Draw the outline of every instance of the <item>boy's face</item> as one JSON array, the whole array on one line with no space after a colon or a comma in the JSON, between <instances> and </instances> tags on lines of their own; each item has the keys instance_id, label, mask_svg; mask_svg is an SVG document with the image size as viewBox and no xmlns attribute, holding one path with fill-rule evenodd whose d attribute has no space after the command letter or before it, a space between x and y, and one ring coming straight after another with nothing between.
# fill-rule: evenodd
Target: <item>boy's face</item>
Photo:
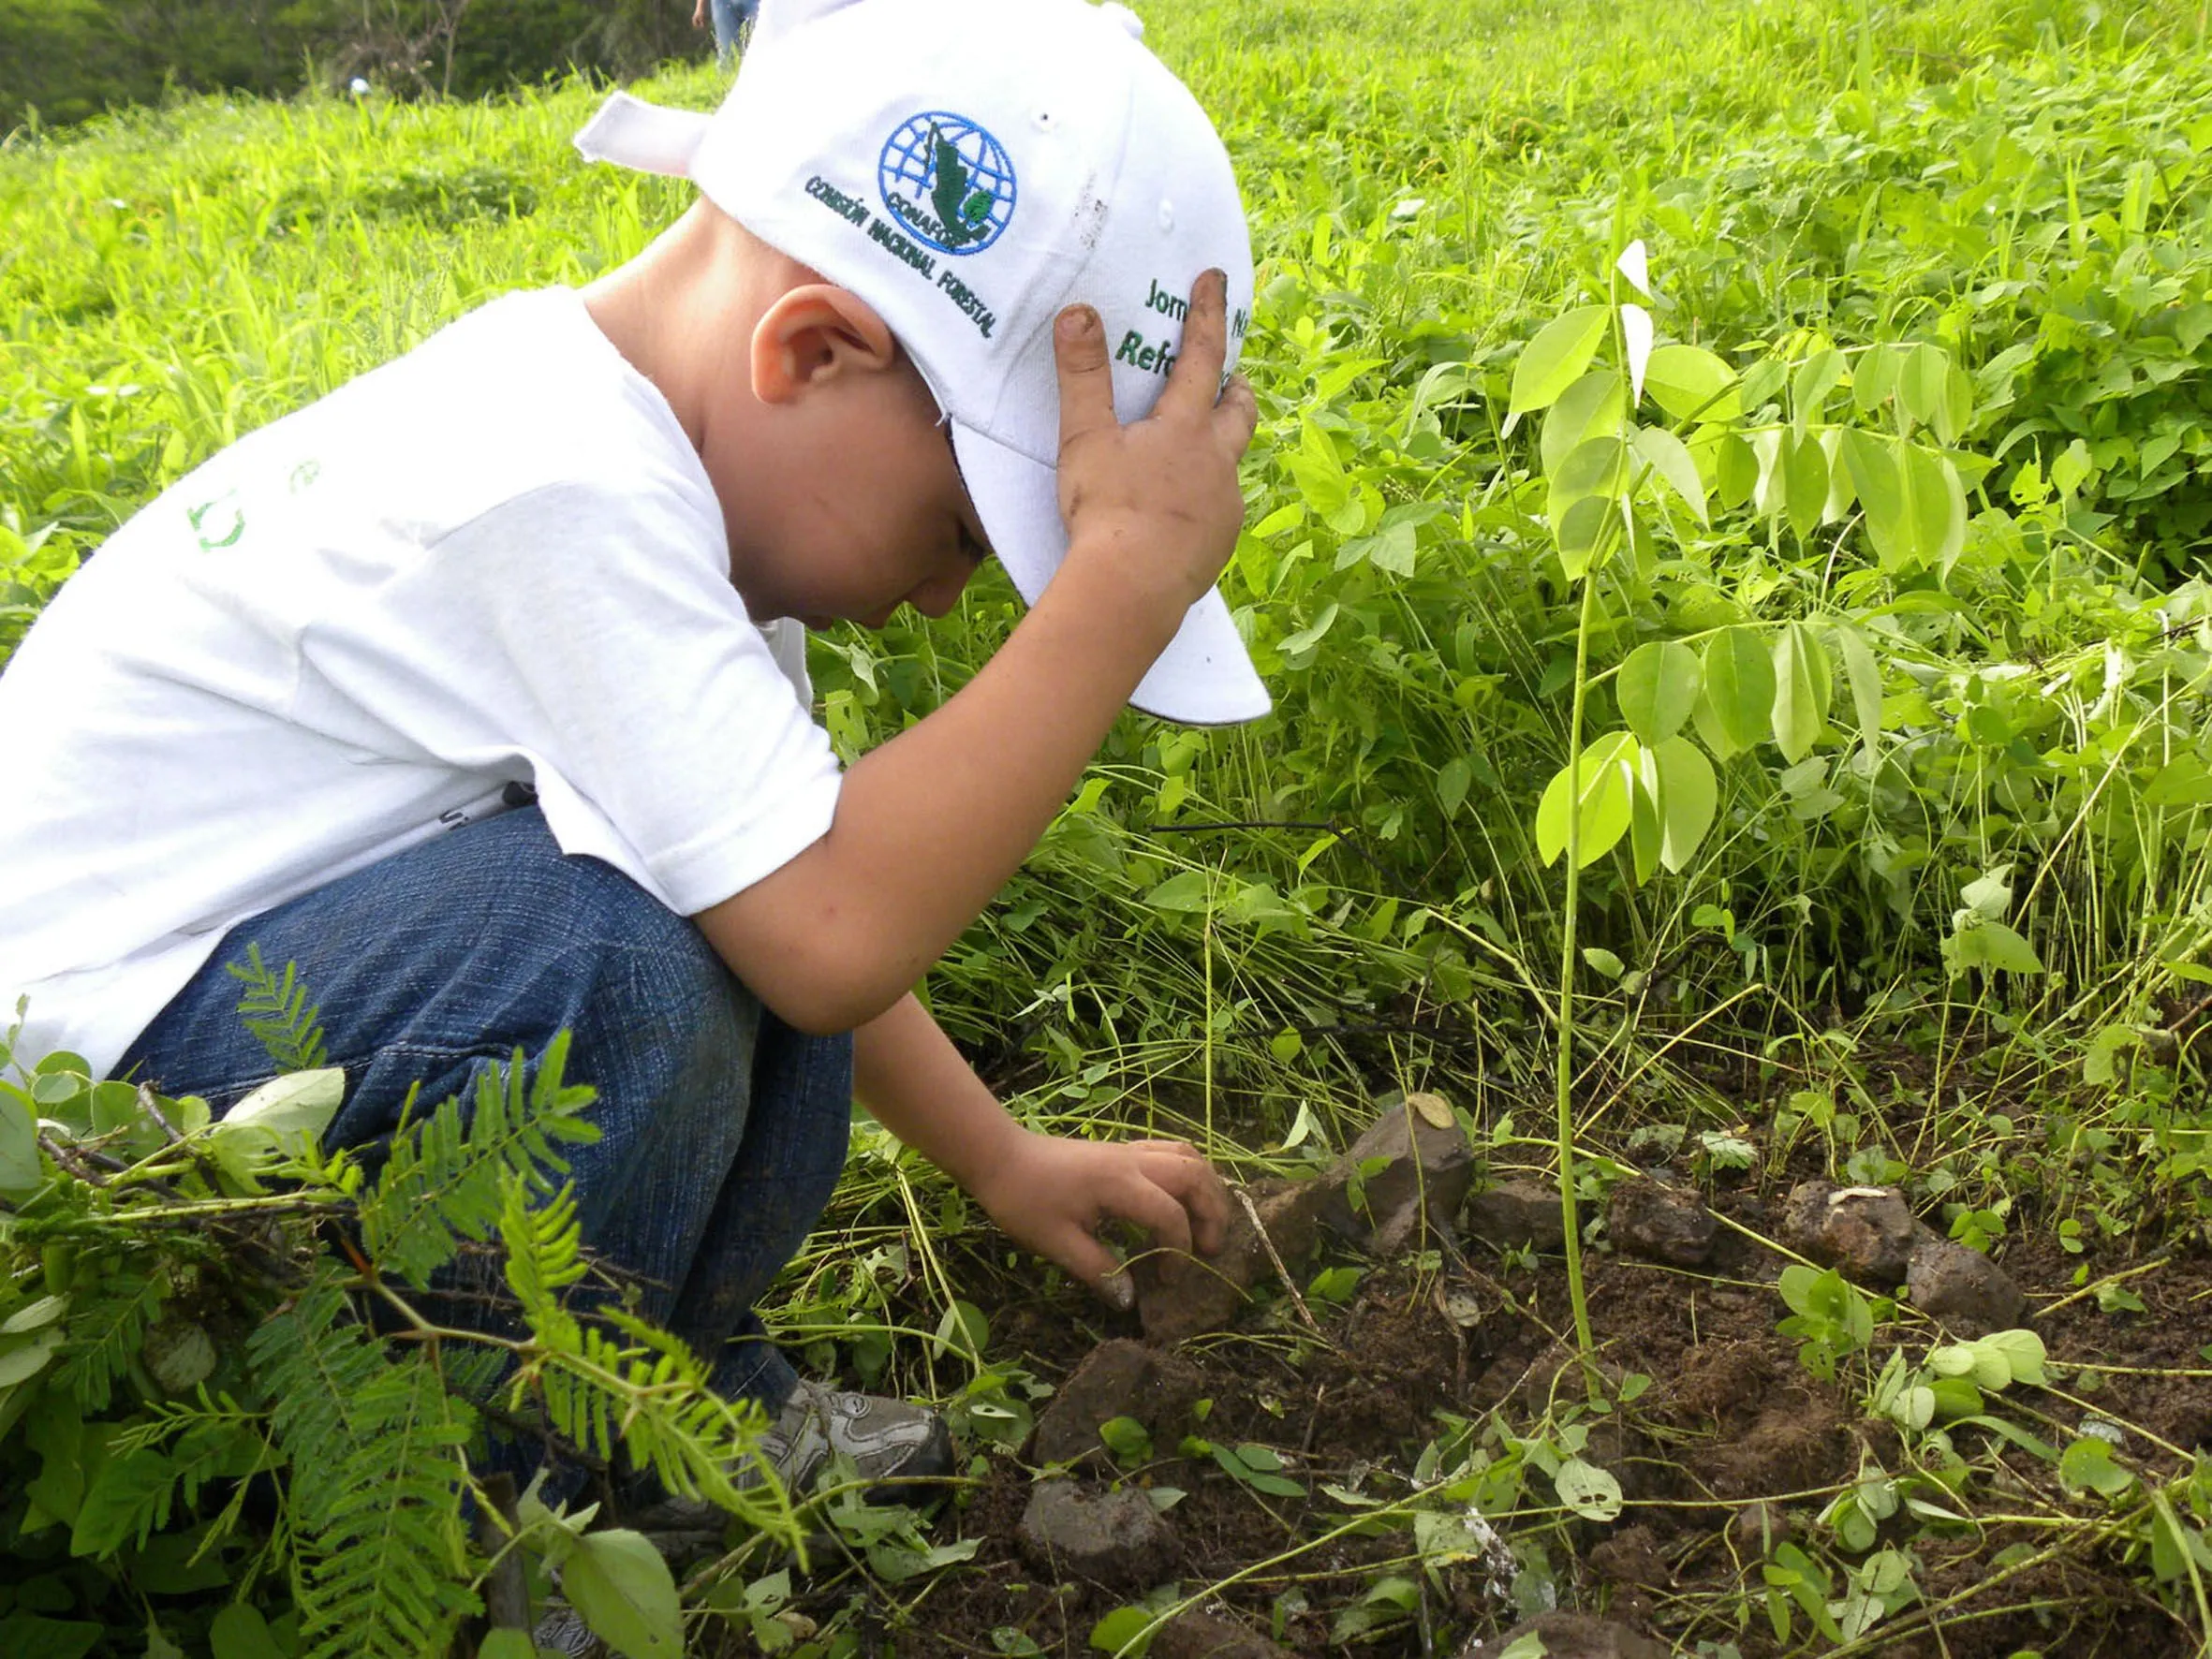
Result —
<instances>
[{"instance_id":1,"label":"boy's face","mask_svg":"<svg viewBox=\"0 0 2212 1659\"><path fill-rule=\"evenodd\" d=\"M755 621L794 616L818 630L844 619L879 629L903 603L932 618L947 615L989 551L935 400L911 362L901 352L889 364L813 375L778 411L772 454L747 444L716 445L713 421L701 457L723 502L745 504L729 521L732 579Z\"/></svg>"}]
</instances>

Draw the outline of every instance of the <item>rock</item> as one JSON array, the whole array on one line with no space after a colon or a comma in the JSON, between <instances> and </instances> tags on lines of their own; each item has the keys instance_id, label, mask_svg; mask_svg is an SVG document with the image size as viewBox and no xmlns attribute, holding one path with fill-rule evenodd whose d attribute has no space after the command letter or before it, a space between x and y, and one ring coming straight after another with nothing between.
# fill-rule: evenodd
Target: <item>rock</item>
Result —
<instances>
[{"instance_id":1,"label":"rock","mask_svg":"<svg viewBox=\"0 0 2212 1659\"><path fill-rule=\"evenodd\" d=\"M1879 1288L1893 1288L1904 1281L1913 1250L1927 1235L1897 1189L1866 1187L1835 1188L1825 1182L1812 1181L1799 1184L1790 1195L1781 1225L1784 1241L1812 1258Z\"/></svg>"},{"instance_id":2,"label":"rock","mask_svg":"<svg viewBox=\"0 0 2212 1659\"><path fill-rule=\"evenodd\" d=\"M1062 1386L1037 1423L1030 1454L1037 1462L1066 1463L1104 1453L1098 1430L1114 1417L1132 1417L1158 1435L1174 1430L1198 1395L1202 1383L1195 1368L1180 1358L1124 1338L1099 1343Z\"/></svg>"},{"instance_id":3,"label":"rock","mask_svg":"<svg viewBox=\"0 0 2212 1659\"><path fill-rule=\"evenodd\" d=\"M1689 1269L1704 1264L1711 1253L1718 1226L1714 1217L1693 1193L1648 1179L1631 1179L1615 1185L1609 1203L1609 1231L1617 1249L1626 1255Z\"/></svg>"},{"instance_id":4,"label":"rock","mask_svg":"<svg viewBox=\"0 0 2212 1659\"><path fill-rule=\"evenodd\" d=\"M1748 1503L1732 1519L1730 1531L1732 1541L1742 1554L1753 1558L1764 1558L1775 1547L1792 1539L1792 1529L1785 1512L1779 1505L1763 1500Z\"/></svg>"},{"instance_id":5,"label":"rock","mask_svg":"<svg viewBox=\"0 0 2212 1659\"><path fill-rule=\"evenodd\" d=\"M1406 1101L1389 1103L1377 1122L1360 1137L1325 1181L1320 1220L1332 1229L1377 1257L1392 1256L1408 1246L1423 1229L1448 1238L1453 1236L1453 1218L1473 1180L1475 1155L1463 1128L1454 1121L1439 1126ZM1361 1178L1358 1170L1379 1160L1381 1166ZM1356 1184L1360 1202L1352 1201Z\"/></svg>"},{"instance_id":6,"label":"rock","mask_svg":"<svg viewBox=\"0 0 2212 1659\"><path fill-rule=\"evenodd\" d=\"M1908 1294L1913 1306L1970 1338L2020 1325L2026 1314L2026 1298L2014 1281L1989 1258L1956 1242L1929 1236L1911 1255L1907 1274Z\"/></svg>"},{"instance_id":7,"label":"rock","mask_svg":"<svg viewBox=\"0 0 2212 1659\"><path fill-rule=\"evenodd\" d=\"M1171 1571L1175 1554L1174 1534L1143 1491L1128 1488L1097 1496L1088 1495L1068 1479L1049 1479L1037 1484L1018 1527L1017 1543L1025 1558L1040 1571L1086 1580L1113 1589L1133 1589L1152 1584Z\"/></svg>"},{"instance_id":8,"label":"rock","mask_svg":"<svg viewBox=\"0 0 2212 1659\"><path fill-rule=\"evenodd\" d=\"M1233 1620L1194 1609L1182 1613L1163 1626L1153 1637L1149 1650L1150 1659L1289 1659L1285 1650Z\"/></svg>"},{"instance_id":9,"label":"rock","mask_svg":"<svg viewBox=\"0 0 2212 1659\"><path fill-rule=\"evenodd\" d=\"M1476 1194L1467 1208L1467 1226L1472 1235L1500 1249L1528 1245L1541 1252L1558 1251L1564 1247L1563 1212L1558 1190L1534 1182L1513 1181L1499 1183Z\"/></svg>"},{"instance_id":10,"label":"rock","mask_svg":"<svg viewBox=\"0 0 2212 1659\"><path fill-rule=\"evenodd\" d=\"M1529 1636L1540 1637L1546 1659L1668 1659L1668 1648L1621 1624L1585 1614L1555 1612L1534 1618L1497 1636L1464 1648L1458 1659L1499 1659L1517 1640Z\"/></svg>"},{"instance_id":11,"label":"rock","mask_svg":"<svg viewBox=\"0 0 2212 1659\"><path fill-rule=\"evenodd\" d=\"M1209 1258L1170 1250L1155 1250L1135 1257L1129 1267L1145 1336L1153 1342L1166 1343L1226 1327L1242 1309L1251 1285L1275 1273L1273 1265L1245 1207L1232 1191L1229 1224L1222 1248ZM1324 1182L1267 1180L1245 1189L1285 1266L1303 1260L1313 1245L1318 1214L1330 1197Z\"/></svg>"}]
</instances>

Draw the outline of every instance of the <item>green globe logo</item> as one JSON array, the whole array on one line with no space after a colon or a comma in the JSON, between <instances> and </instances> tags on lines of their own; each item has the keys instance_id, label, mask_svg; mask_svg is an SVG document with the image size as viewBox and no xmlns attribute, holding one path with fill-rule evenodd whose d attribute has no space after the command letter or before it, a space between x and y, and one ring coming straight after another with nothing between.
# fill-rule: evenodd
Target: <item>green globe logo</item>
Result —
<instances>
[{"instance_id":1,"label":"green globe logo","mask_svg":"<svg viewBox=\"0 0 2212 1659\"><path fill-rule=\"evenodd\" d=\"M944 253L967 256L989 246L1006 229L1016 202L1016 183L1012 165L1003 147L988 131L963 116L943 110L913 115L894 130L883 147L879 162L879 190L890 215L919 241Z\"/></svg>"}]
</instances>

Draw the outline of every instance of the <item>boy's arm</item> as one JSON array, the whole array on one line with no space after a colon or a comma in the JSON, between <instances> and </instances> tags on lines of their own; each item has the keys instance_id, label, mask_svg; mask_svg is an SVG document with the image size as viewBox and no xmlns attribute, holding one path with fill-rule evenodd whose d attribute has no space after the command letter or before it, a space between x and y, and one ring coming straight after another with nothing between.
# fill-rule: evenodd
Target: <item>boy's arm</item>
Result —
<instances>
[{"instance_id":1,"label":"boy's arm","mask_svg":"<svg viewBox=\"0 0 2212 1659\"><path fill-rule=\"evenodd\" d=\"M1094 1142L1039 1134L1015 1123L918 1001L910 994L855 1033L855 1091L879 1122L973 1195L1008 1236L1056 1263L1126 1310L1129 1305L1129 1283L1094 1231L1107 1218L1121 1218L1144 1226L1158 1246L1210 1253L1218 1247L1227 1220L1227 1199L1218 1179L1197 1150L1180 1141Z\"/></svg>"},{"instance_id":2,"label":"boy's arm","mask_svg":"<svg viewBox=\"0 0 2212 1659\"><path fill-rule=\"evenodd\" d=\"M789 1024L816 1033L856 1029L891 1008L986 905L1042 833L1145 671L1226 563L1244 516L1236 471L1257 418L1250 389L1235 379L1216 398L1227 347L1223 278L1210 272L1192 292L1183 350L1152 415L1124 427L1114 419L1105 332L1095 311L1071 307L1054 325L1061 399L1060 501L1070 541L1065 563L1010 639L962 691L917 725L863 756L846 774L831 830L784 867L695 918L732 970Z\"/></svg>"}]
</instances>

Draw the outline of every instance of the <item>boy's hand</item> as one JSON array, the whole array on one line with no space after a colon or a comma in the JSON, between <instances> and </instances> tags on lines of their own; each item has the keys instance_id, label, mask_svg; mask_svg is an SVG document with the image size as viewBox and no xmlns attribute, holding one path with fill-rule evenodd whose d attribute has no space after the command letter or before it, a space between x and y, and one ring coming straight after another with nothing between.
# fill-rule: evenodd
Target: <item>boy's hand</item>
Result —
<instances>
[{"instance_id":1,"label":"boy's hand","mask_svg":"<svg viewBox=\"0 0 2212 1659\"><path fill-rule=\"evenodd\" d=\"M1008 1236L1067 1270L1123 1312L1132 1306L1133 1289L1117 1258L1095 1235L1108 1219L1127 1220L1145 1229L1158 1247L1211 1254L1222 1243L1228 1218L1228 1197L1217 1175L1196 1148L1180 1141L1094 1142L1024 1130L1003 1157L970 1182L968 1189Z\"/></svg>"},{"instance_id":2,"label":"boy's hand","mask_svg":"<svg viewBox=\"0 0 2212 1659\"><path fill-rule=\"evenodd\" d=\"M1256 401L1242 376L1220 382L1227 353L1226 279L1218 270L1202 274L1190 297L1180 353L1151 415L1124 426L1115 418L1107 339L1098 312L1087 306L1071 306L1055 320L1054 339L1060 389L1059 504L1069 536L1069 558L1108 558L1174 622L1213 585L1235 546L1245 509L1236 471L1257 425Z\"/></svg>"}]
</instances>

